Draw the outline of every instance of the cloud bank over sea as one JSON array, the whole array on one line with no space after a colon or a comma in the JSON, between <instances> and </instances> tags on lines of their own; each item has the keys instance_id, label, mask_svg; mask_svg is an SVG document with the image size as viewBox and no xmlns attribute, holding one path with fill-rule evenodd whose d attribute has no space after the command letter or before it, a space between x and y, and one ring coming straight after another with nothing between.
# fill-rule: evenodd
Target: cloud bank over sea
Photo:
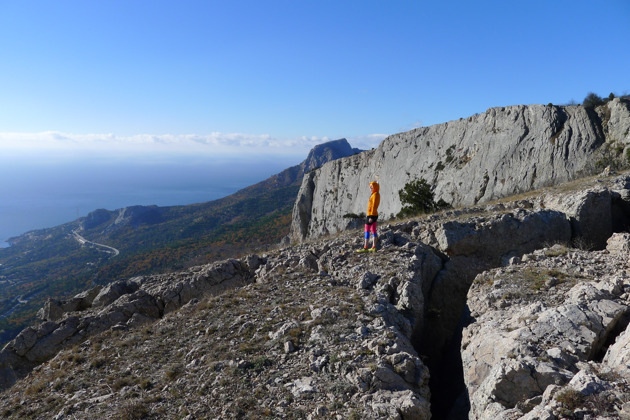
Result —
<instances>
[{"instance_id":1,"label":"cloud bank over sea","mask_svg":"<svg viewBox=\"0 0 630 420\"><path fill-rule=\"evenodd\" d=\"M5 246L2 241L33 229L49 227L75 220L99 208L114 209L134 205L183 205L214 200L261 181L303 161L313 146L338 138L321 137L277 138L266 134L258 135L216 132L204 135L156 135L74 134L51 131L33 133L0 133L0 178L9 181L0 183L0 247ZM347 138L352 146L362 149L375 148L385 135L376 134Z\"/></svg>"},{"instance_id":2,"label":"cloud bank over sea","mask_svg":"<svg viewBox=\"0 0 630 420\"><path fill-rule=\"evenodd\" d=\"M265 134L227 133L215 132L201 135L195 134L139 134L127 136L112 134L78 134L48 131L35 133L0 133L0 148L6 153L20 154L24 152L66 155L102 154L119 156L148 155L209 155L220 157L251 155L256 156L293 156L305 158L309 150L317 145L338 138L311 136L305 136L294 138L280 138ZM346 137L352 146L362 149L370 149L377 146L386 136L385 134L371 134L362 136Z\"/></svg>"}]
</instances>

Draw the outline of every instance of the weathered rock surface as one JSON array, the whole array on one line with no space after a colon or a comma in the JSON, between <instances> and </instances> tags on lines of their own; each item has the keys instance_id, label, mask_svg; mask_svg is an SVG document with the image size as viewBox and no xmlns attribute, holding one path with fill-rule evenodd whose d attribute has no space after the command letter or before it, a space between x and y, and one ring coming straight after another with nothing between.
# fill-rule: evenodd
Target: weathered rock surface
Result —
<instances>
[{"instance_id":1,"label":"weathered rock surface","mask_svg":"<svg viewBox=\"0 0 630 420\"><path fill-rule=\"evenodd\" d=\"M576 407L568 407L558 392L577 392L582 400L580 407L597 415L602 407L611 415L618 415L614 407L627 392L622 377L627 377L627 361L628 343L624 335L618 336L616 345L608 347L628 324L630 312L630 275L628 254L607 251L587 252L556 245L524 256L522 262L485 272L476 278L468 294L468 302L474 322L465 329L462 344L464 375L471 405L470 419L519 418L561 418ZM596 395L609 402L601 407L585 397ZM555 399L543 394L554 386ZM611 243L619 242L614 236Z\"/></svg>"},{"instance_id":2,"label":"weathered rock surface","mask_svg":"<svg viewBox=\"0 0 630 420\"><path fill-rule=\"evenodd\" d=\"M399 227L391 227L385 237L391 238L376 255L362 255L354 252L361 239L348 237L278 250L263 257L252 256L175 274L132 279L100 290L104 303L117 295L116 291L127 291L107 305L64 314L61 321L44 323L23 333L3 351L8 357L28 359L38 347L44 350L63 344L57 356L40 365L8 392L0 395L0 408L8 418L18 418L26 413L10 404L11 394L22 393L21 386L29 387L29 413L76 417L125 416L129 411L160 418L186 417L227 419L243 417L351 418L358 416L367 418L430 419L429 372L411 343L411 336L424 311L423 290L441 268L442 261L429 246L409 241ZM78 390L61 378L64 371L82 384ZM85 325L83 339L72 347L68 337L78 337L80 324ZM140 315L153 321L134 328L130 322ZM225 287L222 293L210 298L230 280L244 287ZM46 397L35 388L46 387ZM43 360L48 354L36 354Z\"/></svg>"},{"instance_id":3,"label":"weathered rock surface","mask_svg":"<svg viewBox=\"0 0 630 420\"><path fill-rule=\"evenodd\" d=\"M605 144L607 151L616 148L622 150L630 143L630 101L618 98L594 112L579 106L560 107L539 105L492 108L482 114L459 120L389 136L376 149L325 164L320 169L305 176L294 208L291 236L297 241L343 230L353 222L343 215L363 213L370 193L369 182L378 178L381 183L381 205L379 211L385 218L397 214L402 207L397 193L406 183L415 178L422 178L435 187L436 200L443 199L454 206L471 205L567 181L593 171Z\"/></svg>"},{"instance_id":4,"label":"weathered rock surface","mask_svg":"<svg viewBox=\"0 0 630 420\"><path fill-rule=\"evenodd\" d=\"M116 326L137 325L149 320L155 321L165 314L181 307L192 299L220 293L228 289L244 285L253 281L254 272L262 262L258 259L250 258L246 261L230 260L212 265L192 268L187 272L134 278L129 280L115 282L103 288L99 286L76 296L66 302L48 301L40 313L45 322L38 326L26 328L0 351L0 389L12 386L16 379L25 375L37 364L47 361L54 356L63 348L85 341L88 337L102 332Z\"/></svg>"},{"instance_id":5,"label":"weathered rock surface","mask_svg":"<svg viewBox=\"0 0 630 420\"><path fill-rule=\"evenodd\" d=\"M576 193L565 189L546 189L523 200L446 211L439 214L381 226L380 250L373 254L356 254L363 235L350 232L256 255L193 268L186 272L131 278L62 302L50 302L42 312L46 322L24 331L0 353L3 386L14 386L0 394L0 412L6 418L143 418L331 418L418 419L441 418L503 419L620 418L630 409L629 367L630 271L630 235L614 233L599 251L571 248L577 227L585 244L600 232L584 228L596 211L613 232L617 230L629 179L622 175L614 180L586 179ZM444 365L458 365L450 351L468 308L471 316L461 338L460 373L446 378L461 381L461 388L448 390L435 383L444 378ZM546 208L552 197L556 197L557 209Z\"/></svg>"}]
</instances>

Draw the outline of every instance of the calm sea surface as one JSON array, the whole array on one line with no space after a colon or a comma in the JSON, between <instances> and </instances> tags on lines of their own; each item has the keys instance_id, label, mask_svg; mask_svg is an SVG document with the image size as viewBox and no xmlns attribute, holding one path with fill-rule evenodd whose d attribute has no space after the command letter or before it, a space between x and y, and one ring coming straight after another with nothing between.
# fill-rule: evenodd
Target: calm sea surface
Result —
<instances>
[{"instance_id":1,"label":"calm sea surface","mask_svg":"<svg viewBox=\"0 0 630 420\"><path fill-rule=\"evenodd\" d=\"M202 162L204 161L155 164L136 164L132 162L106 163L79 163L65 164L10 161L0 159L0 247L8 246L5 240L31 230L55 226L72 221L100 208L111 210L133 205L154 205L164 206L189 204L214 200L231 194L242 188L256 183L297 163L288 160L260 161Z\"/></svg>"}]
</instances>

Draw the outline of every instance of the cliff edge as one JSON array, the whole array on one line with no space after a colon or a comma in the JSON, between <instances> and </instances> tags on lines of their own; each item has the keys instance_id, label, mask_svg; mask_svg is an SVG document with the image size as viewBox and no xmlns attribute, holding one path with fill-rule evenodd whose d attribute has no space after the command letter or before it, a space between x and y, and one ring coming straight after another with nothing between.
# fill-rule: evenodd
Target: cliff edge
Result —
<instances>
[{"instance_id":1,"label":"cliff edge","mask_svg":"<svg viewBox=\"0 0 630 420\"><path fill-rule=\"evenodd\" d=\"M331 162L305 175L293 211L291 238L296 241L343 230L352 225L352 221L343 215L364 213L369 193L369 182L376 179L381 183L381 206L379 210L383 218L392 218L402 208L397 192L408 182L416 178L423 178L434 187L436 201L442 199L453 206L472 205L564 182L594 173L609 160L623 159L630 140L630 99L616 98L596 109L579 106L525 105L491 108L480 115L388 136L376 149Z\"/></svg>"}]
</instances>

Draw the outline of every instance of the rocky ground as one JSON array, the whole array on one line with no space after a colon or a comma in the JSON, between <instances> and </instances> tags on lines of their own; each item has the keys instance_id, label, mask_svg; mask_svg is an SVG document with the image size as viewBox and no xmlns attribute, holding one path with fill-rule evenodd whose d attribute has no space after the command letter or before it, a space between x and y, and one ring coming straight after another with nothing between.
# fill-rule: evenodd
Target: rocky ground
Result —
<instances>
[{"instance_id":1,"label":"rocky ground","mask_svg":"<svg viewBox=\"0 0 630 420\"><path fill-rule=\"evenodd\" d=\"M24 331L0 352L0 417L12 419L162 418L215 419L251 418L370 419L585 419L630 418L630 333L626 332L630 311L630 235L612 232L619 226L629 179L621 177L590 180L482 207L451 210L441 214L383 225L378 253L356 254L362 243L361 232L349 232L279 249L262 256L253 256L193 268L185 272L130 279L87 292L65 302L49 302L41 312L45 322ZM596 252L588 249L594 242L603 243Z\"/></svg>"},{"instance_id":2,"label":"rocky ground","mask_svg":"<svg viewBox=\"0 0 630 420\"><path fill-rule=\"evenodd\" d=\"M525 255L508 266L488 271L477 276L469 292L468 304L474 321L465 329L462 350L464 372L471 401L470 419L579 419L630 418L630 393L629 346L630 332L626 330L630 314L630 233L611 236L606 250L592 252L556 245Z\"/></svg>"},{"instance_id":3,"label":"rocky ground","mask_svg":"<svg viewBox=\"0 0 630 420\"><path fill-rule=\"evenodd\" d=\"M376 254L356 254L359 241L346 236L282 250L266 257L266 263L257 270L254 283L205 299L193 299L181 308L156 321L132 329L123 323L62 351L49 361L40 365L0 397L1 415L6 418L214 418L401 418L428 418L428 372L399 326L403 324L410 333L409 321L399 314L386 295L414 274L408 267L415 254L415 246L386 246ZM399 307L407 305L401 297Z\"/></svg>"}]
</instances>

